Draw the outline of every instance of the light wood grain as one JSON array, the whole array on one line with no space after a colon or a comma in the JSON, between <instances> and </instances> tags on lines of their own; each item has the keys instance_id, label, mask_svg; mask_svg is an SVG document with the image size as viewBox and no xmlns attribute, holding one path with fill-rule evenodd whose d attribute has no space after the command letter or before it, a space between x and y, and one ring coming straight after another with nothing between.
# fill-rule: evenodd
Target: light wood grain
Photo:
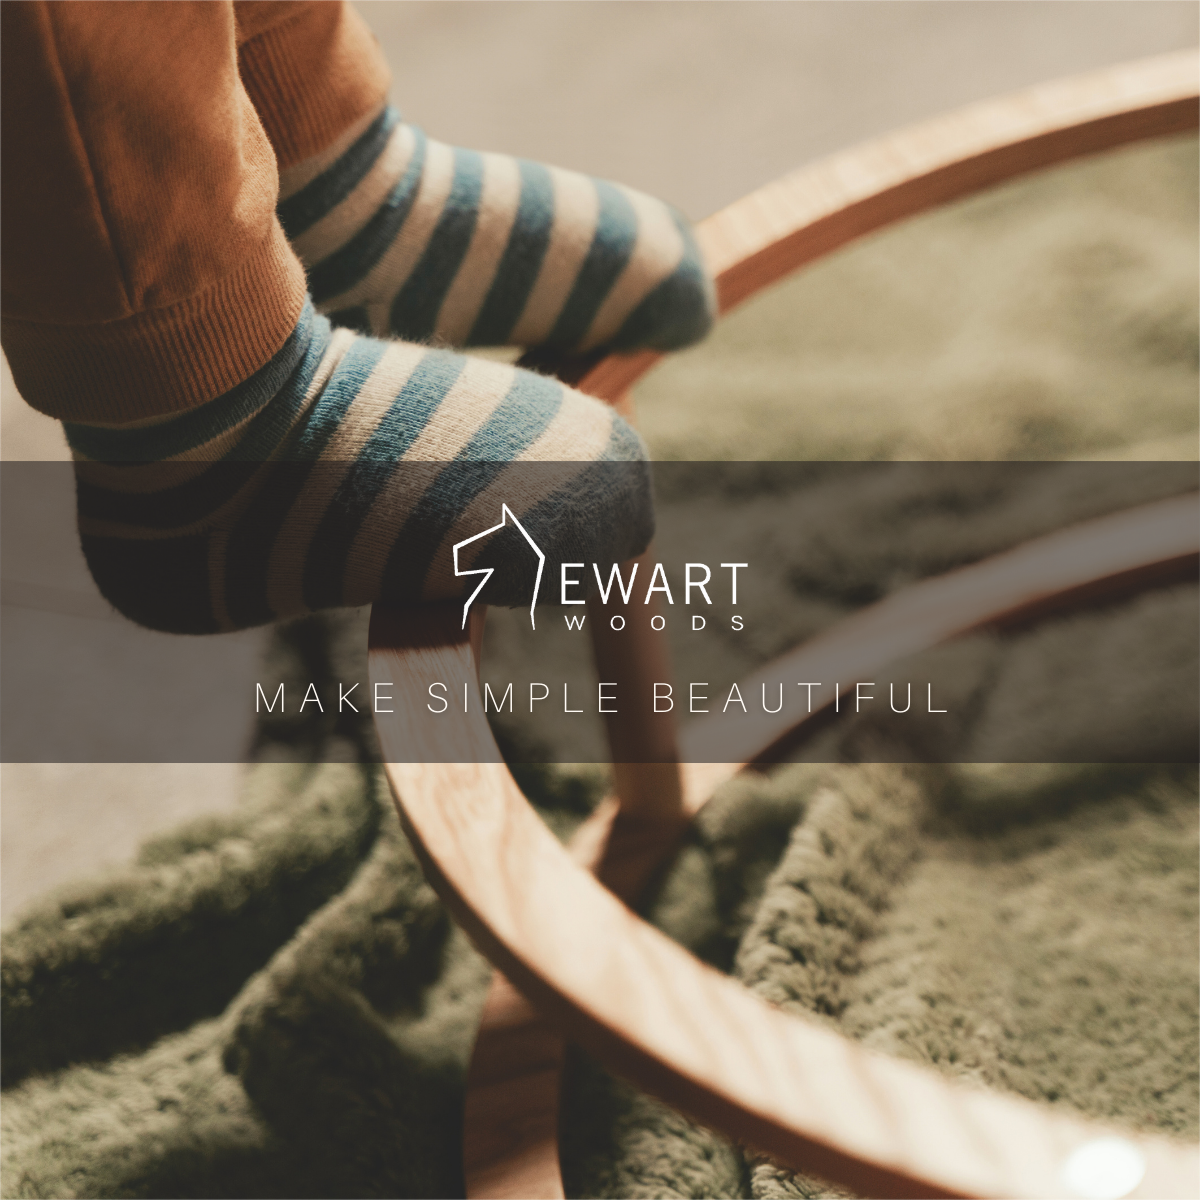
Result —
<instances>
[{"instance_id":1,"label":"light wood grain","mask_svg":"<svg viewBox=\"0 0 1200 1200\"><path fill-rule=\"evenodd\" d=\"M1057 1195L1064 1191L1058 1172L1070 1148L1097 1134L1096 1128L1003 1097L965 1091L906 1065L876 1058L824 1031L781 1017L700 965L638 921L577 868L593 869L618 895L632 897L666 858L685 822L741 764L770 756L820 721L822 705L803 721L733 735L713 720L690 726L682 746L726 755L728 762L616 768L624 809L611 797L579 832L569 858L544 831L501 765L480 712L436 729L415 702L432 678L474 681L476 665L449 615L378 612L372 622L371 678L391 679L406 702L379 724L390 777L430 876L484 952L559 1022L553 1029L499 972L489 996L468 1084L464 1161L470 1196L562 1196L556 1139L562 1028L648 1090L783 1159L875 1195ZM829 158L767 186L701 224L698 238L717 279L721 310L866 232L1020 174L1134 140L1196 127L1197 56L1183 54L1117 67L966 109ZM852 687L898 657L984 625L1017 622L1195 570L1195 501L1187 499L1091 523L899 594L779 660L741 686L784 673L810 678L822 670ZM644 353L581 363L537 364L628 410L627 390L659 357ZM1147 1175L1134 1195L1192 1195L1199 1170L1196 1148L1149 1139ZM650 661L664 679L661 643L649 642L623 660L617 640L595 645L604 678L634 678ZM672 734L666 722L657 731L611 726L616 758L651 757Z\"/></svg>"}]
</instances>

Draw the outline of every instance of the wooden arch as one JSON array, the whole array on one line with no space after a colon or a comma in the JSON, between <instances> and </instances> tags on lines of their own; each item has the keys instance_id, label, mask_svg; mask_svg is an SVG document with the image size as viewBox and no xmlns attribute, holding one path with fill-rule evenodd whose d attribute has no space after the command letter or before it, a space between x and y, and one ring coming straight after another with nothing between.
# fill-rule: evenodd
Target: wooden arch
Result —
<instances>
[{"instance_id":1,"label":"wooden arch","mask_svg":"<svg viewBox=\"0 0 1200 1200\"><path fill-rule=\"evenodd\" d=\"M1058 1196L1066 1192L1062 1170L1070 1153L1116 1131L1006 1095L964 1088L928 1070L875 1054L824 1029L786 1016L699 962L633 914L586 867L623 895L632 895L720 782L771 751L770 744L730 746L727 764L689 764L689 748L707 732L693 725L675 767L622 765L620 748L672 736L668 726L648 733L610 725L617 792L584 827L569 853L546 830L501 762L479 703L453 724L433 719L425 706L429 682L475 688L482 617L460 633L458 606L400 610L375 607L370 630L370 681L392 685L395 713L376 717L386 768L402 817L434 887L498 972L489 997L468 1082L465 1158L469 1196L563 1196L555 1136L563 1035L654 1095L785 1162L875 1196ZM698 238L716 275L721 310L872 229L1034 169L1132 141L1197 127L1197 57L1189 52L1125 65L977 105L840 154L767 186L701 223ZM1195 497L1183 497L1076 526L892 596L772 664L771 672L836 661L867 679L876 667L970 630L1034 617L1042 611L1195 573L1200 554ZM1191 1197L1200 1175L1200 1147L1126 1133L1145 1159L1145 1173L1132 1196ZM617 404L658 356L641 354L564 367L562 374L590 393ZM635 677L661 661L662 643L600 640L595 648L609 678ZM767 734L771 744L798 732L782 727Z\"/></svg>"}]
</instances>

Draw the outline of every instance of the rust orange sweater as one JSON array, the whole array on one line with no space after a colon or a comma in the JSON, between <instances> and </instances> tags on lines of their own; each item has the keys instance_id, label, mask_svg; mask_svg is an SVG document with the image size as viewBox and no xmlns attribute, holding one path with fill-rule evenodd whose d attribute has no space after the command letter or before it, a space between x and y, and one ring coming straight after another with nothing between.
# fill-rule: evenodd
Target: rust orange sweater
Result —
<instances>
[{"instance_id":1,"label":"rust orange sweater","mask_svg":"<svg viewBox=\"0 0 1200 1200\"><path fill-rule=\"evenodd\" d=\"M295 329L306 295L304 273L275 216L279 172L317 154L382 106L391 80L380 50L360 17L339 0L103 3L9 0L0 6L0 71L4 192L0 238L2 341L19 389L32 406L59 419L122 425L186 411L229 391L269 361Z\"/></svg>"}]
</instances>

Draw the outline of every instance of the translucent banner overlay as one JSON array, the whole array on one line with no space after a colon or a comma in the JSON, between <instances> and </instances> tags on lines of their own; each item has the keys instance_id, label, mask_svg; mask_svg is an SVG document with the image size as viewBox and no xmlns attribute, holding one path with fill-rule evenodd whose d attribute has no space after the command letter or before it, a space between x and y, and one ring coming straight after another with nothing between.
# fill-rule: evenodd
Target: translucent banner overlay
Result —
<instances>
[{"instance_id":1,"label":"translucent banner overlay","mask_svg":"<svg viewBox=\"0 0 1200 1200\"><path fill-rule=\"evenodd\" d=\"M625 761L738 761L792 757L828 761L1047 762L1197 762L1200 721L1200 631L1196 555L1200 471L1189 463L663 463L652 464L345 464L208 467L205 487L251 499L219 529L191 512L198 499L177 489L154 518L140 500L85 491L84 548L102 587L91 581L74 540L63 558L42 531L46 520L73 527L76 484L70 463L2 464L0 749L6 762L228 762L274 756L315 759L377 755L374 721L411 719L412 761L445 761L445 731L485 713L505 758L528 763L609 761L612 731ZM392 631L428 626L432 602L448 645L488 607L479 679L396 670L383 682L368 671L368 600L385 596ZM102 593L159 627L149 630L113 609ZM285 606L321 611L272 622ZM325 497L315 517L304 507L312 495ZM654 525L649 551L632 561Z\"/></svg>"}]
</instances>

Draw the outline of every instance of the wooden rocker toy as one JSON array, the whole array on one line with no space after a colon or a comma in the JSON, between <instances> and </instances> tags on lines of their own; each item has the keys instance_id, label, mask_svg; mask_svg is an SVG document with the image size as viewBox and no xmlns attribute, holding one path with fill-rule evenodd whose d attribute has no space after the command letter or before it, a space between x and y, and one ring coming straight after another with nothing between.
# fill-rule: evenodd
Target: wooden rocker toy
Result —
<instances>
[{"instance_id":1,"label":"wooden rocker toy","mask_svg":"<svg viewBox=\"0 0 1200 1200\"><path fill-rule=\"evenodd\" d=\"M496 970L468 1077L464 1141L467 1194L473 1197L562 1197L556 1122L565 1038L577 1043L606 1066L699 1121L788 1164L870 1196L1057 1197L1067 1195L1194 1197L1200 1180L1200 1147L1132 1133L996 1092L968 1088L921 1067L874 1053L813 1023L787 1016L696 959L626 908L718 785L746 766L768 760L824 713L788 718L721 743L723 763L712 763L712 720L697 721L676 745L673 727L609 719L615 790L564 849L541 822L504 765L479 702L450 722L432 718L426 703L433 680L476 695L484 616L456 605L376 610L370 627L370 683L391 685L394 712L375 717L386 768L399 811L432 885ZM1119 66L963 109L833 156L771 183L701 223L697 235L716 280L721 311L870 231L1037 169L1134 141L1195 129L1197 122L1197 62L1190 52ZM1185 495L1074 525L943 576L904 588L797 648L741 684L746 693L785 667L794 679L840 678L851 686L899 659L978 629L1003 627L1180 578L1195 578L1200 546L1195 495ZM593 644L601 678L635 682L667 678L663 639L631 627L624 638L597 633ZM628 390L658 359L645 353L560 365L561 377L628 412ZM1106 1181L1099 1191L1077 1182L1090 1174Z\"/></svg>"}]
</instances>

